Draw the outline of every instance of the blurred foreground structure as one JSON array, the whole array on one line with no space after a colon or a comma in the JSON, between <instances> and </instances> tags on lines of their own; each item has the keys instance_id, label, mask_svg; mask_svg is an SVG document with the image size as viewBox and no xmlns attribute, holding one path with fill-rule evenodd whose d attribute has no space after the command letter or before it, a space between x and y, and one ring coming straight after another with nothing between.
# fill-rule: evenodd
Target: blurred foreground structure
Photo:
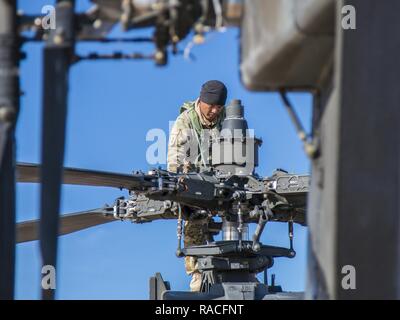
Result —
<instances>
[{"instance_id":1,"label":"blurred foreground structure","mask_svg":"<svg viewBox=\"0 0 400 320\"><path fill-rule=\"evenodd\" d=\"M399 183L400 93L397 89L400 51L400 23L398 16L400 5L398 1L387 1L383 4L373 0L334 1L328 0L284 0L246 1L242 26L241 50L242 58L240 68L243 84L251 90L295 90L310 89L314 94L313 127L312 178L308 209L309 249L307 297L313 299L400 299L400 264ZM343 7L352 5L356 14L356 29L345 30L342 26ZM348 265L355 267L356 290L344 290L342 283Z\"/></svg>"},{"instance_id":2,"label":"blurred foreground structure","mask_svg":"<svg viewBox=\"0 0 400 320\"><path fill-rule=\"evenodd\" d=\"M235 25L241 27L240 49L241 53L240 72L243 84L250 90L263 91L279 90L294 122L297 118L284 93L291 90L311 91L314 97L312 134L307 138L297 121L296 127L312 162L312 183L308 204L309 248L307 299L400 299L399 168L399 154L400 92L396 87L398 77L400 49L400 1L386 0L384 4L375 0L230 0L130 1L93 0L93 8L84 13L75 13L75 0L56 0L57 25L54 30L43 30L41 19L36 16L17 15L16 1L0 0L0 299L12 299L14 295L15 241L15 143L14 130L19 110L19 87L18 70L21 46L27 41L46 41L43 51L44 61L41 210L40 242L43 264L56 265L59 205L64 149L69 68L81 60L114 59L151 59L161 66L168 62L168 53L179 54L177 43L193 31L195 41L201 42L203 34L209 30ZM104 55L96 53L83 57L74 53L76 41L110 42L114 41L153 42L156 48L153 55L144 55L140 53ZM117 22L126 30L144 27L154 27L153 38L117 39L105 38ZM356 14L356 29L343 29L342 24L344 6L353 6ZM343 289L343 268L350 265L355 268L356 290ZM54 299L54 290L43 290L42 298ZM21 31L33 29L35 35L31 38L21 37Z\"/></svg>"}]
</instances>

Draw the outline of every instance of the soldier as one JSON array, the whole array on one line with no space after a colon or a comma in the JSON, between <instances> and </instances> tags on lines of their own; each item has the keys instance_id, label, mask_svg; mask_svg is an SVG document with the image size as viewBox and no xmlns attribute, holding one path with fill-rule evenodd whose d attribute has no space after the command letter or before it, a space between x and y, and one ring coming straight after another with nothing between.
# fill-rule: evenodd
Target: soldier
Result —
<instances>
[{"instance_id":1,"label":"soldier","mask_svg":"<svg viewBox=\"0 0 400 320\"><path fill-rule=\"evenodd\" d=\"M176 120L171 130L168 149L168 171L177 172L187 172L192 171L202 166L207 167L210 163L211 158L209 142L211 138L218 135L225 115L225 110L224 106L227 98L227 90L225 86L222 82L216 80L212 80L203 84L201 90L199 98L192 102L188 102L184 103L180 110L180 114ZM203 231L203 225L209 223L207 219L185 221L184 230L184 246L197 245L205 244L206 240ZM201 284L201 275L197 267L197 262L195 257L185 257L185 265L186 273L192 276L190 284L191 291L199 291Z\"/></svg>"}]
</instances>

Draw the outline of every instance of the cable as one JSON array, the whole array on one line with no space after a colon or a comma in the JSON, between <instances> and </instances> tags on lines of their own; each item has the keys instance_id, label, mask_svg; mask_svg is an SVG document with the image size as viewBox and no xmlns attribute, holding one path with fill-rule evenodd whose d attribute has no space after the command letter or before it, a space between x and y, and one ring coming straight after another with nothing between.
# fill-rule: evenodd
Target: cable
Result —
<instances>
[{"instance_id":1,"label":"cable","mask_svg":"<svg viewBox=\"0 0 400 320\"><path fill-rule=\"evenodd\" d=\"M287 96L286 90L280 90L279 92L284 105L294 125L297 132L299 138L303 144L303 148L307 156L312 159L316 157L317 153L317 149L313 142L311 137L306 133L303 127L299 118Z\"/></svg>"}]
</instances>

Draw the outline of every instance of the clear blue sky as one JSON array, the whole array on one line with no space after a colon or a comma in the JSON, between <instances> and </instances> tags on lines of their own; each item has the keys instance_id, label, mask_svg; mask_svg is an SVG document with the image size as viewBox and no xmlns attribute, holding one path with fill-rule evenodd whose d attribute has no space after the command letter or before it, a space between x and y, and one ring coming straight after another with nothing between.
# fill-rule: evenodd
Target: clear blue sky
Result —
<instances>
[{"instance_id":1,"label":"clear blue sky","mask_svg":"<svg viewBox=\"0 0 400 320\"><path fill-rule=\"evenodd\" d=\"M66 166L128 173L135 169L147 170L150 166L146 161L146 150L151 143L145 140L148 129L159 128L168 131L168 123L175 119L183 102L197 98L201 83L211 79L218 79L226 83L229 91L228 100L236 98L242 100L249 125L264 142L260 151L258 173L265 176L270 175L275 168L283 168L294 173L309 173L309 163L277 93L256 93L247 91L240 82L238 65L239 59L239 30L233 29L223 33L208 34L206 44L194 47L192 53L197 57L194 62L187 61L181 56L171 57L167 67L159 68L149 61L113 61L81 62L71 68L65 162ZM116 221L59 238L59 250L57 272L57 299L148 299L148 278L158 271L170 282L173 290L188 290L190 278L184 272L183 260L175 257L176 243L176 221L158 221L142 225ZM17 128L17 160L25 162L40 162L42 66L41 44L29 44L22 47L29 57L21 63L21 88L24 94L21 100L21 110ZM17 245L16 298L21 299L38 299L40 295L41 267L38 241ZM305 273L307 228L295 225L295 248L298 255L293 259L276 259L273 267L269 273L276 273L276 282L288 291L302 291L305 286ZM101 207L105 203L111 204L115 198L127 193L116 189L97 187L63 186L61 212L68 213ZM39 187L34 184L17 184L17 221L39 218ZM107 53L122 50L126 53L140 51L149 53L153 50L151 45L91 44L78 44L77 51L82 54L93 51ZM261 239L264 244L288 246L287 224L269 223ZM306 128L310 130L311 110L311 95L297 93L290 96ZM28 13L40 13L42 6L54 3L49 0L19 0L19 8ZM150 34L150 30L137 31L123 35L118 26L113 32L113 36L143 35ZM78 8L82 10L88 7L88 1L78 0ZM179 45L183 49L189 39Z\"/></svg>"}]
</instances>

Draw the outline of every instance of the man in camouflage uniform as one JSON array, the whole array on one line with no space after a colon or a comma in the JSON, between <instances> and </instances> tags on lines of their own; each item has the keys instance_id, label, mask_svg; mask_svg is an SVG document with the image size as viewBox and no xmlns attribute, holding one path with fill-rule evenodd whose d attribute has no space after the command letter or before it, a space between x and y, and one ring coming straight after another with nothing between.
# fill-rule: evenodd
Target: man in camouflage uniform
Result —
<instances>
[{"instance_id":1,"label":"man in camouflage uniform","mask_svg":"<svg viewBox=\"0 0 400 320\"><path fill-rule=\"evenodd\" d=\"M176 120L171 130L170 134L168 150L168 171L175 172L187 172L192 171L202 166L209 166L211 158L209 139L218 136L221 129L221 125L225 115L225 105L227 94L226 86L221 82L214 79L203 84L199 98L192 102L187 102L181 107L180 114ZM191 220L185 221L184 230L184 246L198 245L205 244L206 240L203 230L203 226L208 223L209 219L203 219L199 220ZM201 275L198 270L196 257L185 257L185 268L187 274L192 275L192 279L190 285L191 291L199 291L201 284Z\"/></svg>"}]
</instances>

